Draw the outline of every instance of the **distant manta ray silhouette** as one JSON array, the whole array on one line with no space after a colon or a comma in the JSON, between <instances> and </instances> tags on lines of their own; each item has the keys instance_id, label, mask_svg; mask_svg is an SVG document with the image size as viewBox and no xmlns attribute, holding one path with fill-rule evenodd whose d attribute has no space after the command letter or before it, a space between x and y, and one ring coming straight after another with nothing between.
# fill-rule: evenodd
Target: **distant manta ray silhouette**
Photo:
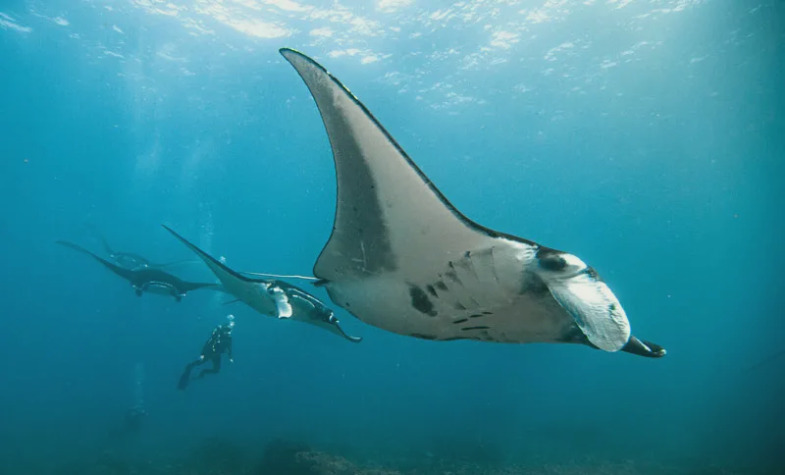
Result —
<instances>
[{"instance_id":1,"label":"distant manta ray silhouette","mask_svg":"<svg viewBox=\"0 0 785 475\"><path fill-rule=\"evenodd\" d=\"M118 265L127 269L156 268L163 268L178 265L199 262L193 259L185 259L164 263L153 263L148 259L138 254L130 252L117 251L110 246L108 242L103 236L99 235L100 240L109 259Z\"/></svg>"},{"instance_id":2,"label":"distant manta ray silhouette","mask_svg":"<svg viewBox=\"0 0 785 475\"><path fill-rule=\"evenodd\" d=\"M113 263L76 244L67 241L59 240L56 243L92 257L111 271L129 282L134 289L137 296L141 296L145 292L173 296L178 303L189 291L205 288L221 289L218 284L210 283L198 283L185 281L165 271L151 267L145 267L130 269Z\"/></svg>"}]
</instances>

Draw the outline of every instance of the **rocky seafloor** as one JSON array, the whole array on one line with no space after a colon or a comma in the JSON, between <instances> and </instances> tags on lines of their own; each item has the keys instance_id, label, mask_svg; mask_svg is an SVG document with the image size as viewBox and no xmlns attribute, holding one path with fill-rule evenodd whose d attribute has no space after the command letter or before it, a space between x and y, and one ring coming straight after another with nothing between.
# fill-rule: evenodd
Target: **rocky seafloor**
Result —
<instances>
[{"instance_id":1,"label":"rocky seafloor","mask_svg":"<svg viewBox=\"0 0 785 475\"><path fill-rule=\"evenodd\" d=\"M749 475L785 473L777 467L762 469L720 467L707 460L685 466L633 461L607 461L590 459L560 463L514 464L498 462L475 462L468 460L445 459L430 455L410 458L401 458L380 462L372 460L353 460L345 456L313 448L301 443L286 441L273 441L257 452L244 450L222 440L210 440L198 446L187 455L164 461L125 456L109 451L99 453L87 460L73 461L46 471L55 475L91 475L95 474L116 475L487 475L570 475L587 474L610 475L719 475L742 474Z\"/></svg>"}]
</instances>

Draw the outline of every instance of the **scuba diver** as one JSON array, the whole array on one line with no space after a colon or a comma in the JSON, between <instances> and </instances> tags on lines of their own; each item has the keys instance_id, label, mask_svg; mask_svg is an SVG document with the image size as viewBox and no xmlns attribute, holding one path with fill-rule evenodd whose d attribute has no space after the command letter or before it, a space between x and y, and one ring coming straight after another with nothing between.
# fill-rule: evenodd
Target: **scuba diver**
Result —
<instances>
[{"instance_id":1,"label":"scuba diver","mask_svg":"<svg viewBox=\"0 0 785 475\"><path fill-rule=\"evenodd\" d=\"M184 390L190 381L191 377L191 372L194 367L202 365L208 362L212 362L212 368L206 368L201 370L198 377L199 379L205 376L205 374L216 374L220 372L221 366L221 357L223 353L227 353L230 363L233 363L232 350L232 339L231 332L234 326L234 316L229 314L226 318L230 321L227 324L219 325L214 329L210 337L204 344L200 357L186 366L180 378L178 385L178 389Z\"/></svg>"}]
</instances>

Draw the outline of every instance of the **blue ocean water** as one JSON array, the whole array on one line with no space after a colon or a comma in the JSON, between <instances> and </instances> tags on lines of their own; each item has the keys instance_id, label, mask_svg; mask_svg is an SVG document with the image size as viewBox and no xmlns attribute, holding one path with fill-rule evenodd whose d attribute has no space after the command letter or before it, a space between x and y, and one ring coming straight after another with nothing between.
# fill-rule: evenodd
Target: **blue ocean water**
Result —
<instances>
[{"instance_id":1,"label":"blue ocean water","mask_svg":"<svg viewBox=\"0 0 785 475\"><path fill-rule=\"evenodd\" d=\"M782 280L785 131L783 2L726 2L705 0L432 2L397 0L304 3L290 0L4 1L0 3L0 197L4 204L0 222L3 343L0 347L0 474L75 473L261 473L270 441L281 440L360 465L390 467L405 473L726 473L784 473L785 370ZM458 209L483 225L574 253L597 269L625 306L634 334L667 347L669 354L659 361L572 345L432 342L399 336L363 323L330 302L324 290L300 283L335 308L344 329L365 339L357 346L312 326L265 317L211 289L194 291L180 302L157 295L136 296L126 283L86 257L54 244L63 238L102 254L101 235L116 249L139 253L157 262L194 257L159 225L166 224L234 267L247 271L308 274L330 233L335 205L335 175L329 144L315 104L296 73L277 52L280 47L297 48L323 64L355 93ZM227 313L235 314L234 364L180 392L175 388L180 372ZM213 281L213 275L199 263L172 270L185 279ZM147 414L135 432L125 425L126 411L141 406Z\"/></svg>"}]
</instances>

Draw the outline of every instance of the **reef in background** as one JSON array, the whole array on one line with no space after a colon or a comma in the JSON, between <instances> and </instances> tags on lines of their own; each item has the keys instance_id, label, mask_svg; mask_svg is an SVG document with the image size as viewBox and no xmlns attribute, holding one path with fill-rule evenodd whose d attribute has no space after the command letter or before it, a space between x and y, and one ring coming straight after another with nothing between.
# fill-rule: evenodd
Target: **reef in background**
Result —
<instances>
[{"instance_id":1,"label":"reef in background","mask_svg":"<svg viewBox=\"0 0 785 475\"><path fill-rule=\"evenodd\" d=\"M87 459L72 461L53 470L36 470L29 467L0 467L4 475L24 474L87 475L99 474L104 475L582 475L587 473L601 475L757 475L782 473L781 468L759 469L731 469L707 463L703 466L681 466L629 461L618 462L599 460L588 460L532 465L520 465L480 462L426 456L376 463L371 460L361 463L333 453L315 449L302 442L276 440L269 443L261 451L244 449L224 439L210 438L197 445L186 455L171 459L165 454L154 457L130 457L111 452L104 452Z\"/></svg>"}]
</instances>

